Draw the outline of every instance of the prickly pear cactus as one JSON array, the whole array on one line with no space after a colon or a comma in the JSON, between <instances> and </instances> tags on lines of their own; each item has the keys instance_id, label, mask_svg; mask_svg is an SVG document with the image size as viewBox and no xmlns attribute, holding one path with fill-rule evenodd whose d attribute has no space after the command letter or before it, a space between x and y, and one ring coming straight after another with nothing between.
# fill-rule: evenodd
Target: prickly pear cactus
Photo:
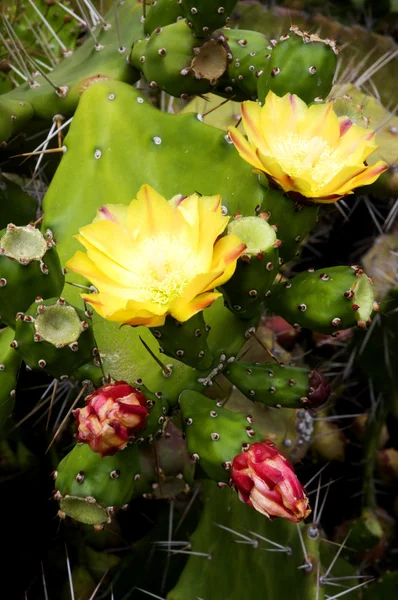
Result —
<instances>
[{"instance_id":1,"label":"prickly pear cactus","mask_svg":"<svg viewBox=\"0 0 398 600\"><path fill-rule=\"evenodd\" d=\"M0 477L5 502L7 555L19 562L16 598L133 598L235 600L260 594L265 600L357 598L390 594L396 576L397 452L397 282L396 117L386 98L392 97L397 51L394 40L350 26L348 10L343 24L302 14L295 5L295 25L286 18L286 9L232 0L127 0L120 2L23 0L13 5L1 5L0 96L0 138L3 170L0 174ZM368 36L374 46L374 64L367 53Z\"/></svg>"}]
</instances>

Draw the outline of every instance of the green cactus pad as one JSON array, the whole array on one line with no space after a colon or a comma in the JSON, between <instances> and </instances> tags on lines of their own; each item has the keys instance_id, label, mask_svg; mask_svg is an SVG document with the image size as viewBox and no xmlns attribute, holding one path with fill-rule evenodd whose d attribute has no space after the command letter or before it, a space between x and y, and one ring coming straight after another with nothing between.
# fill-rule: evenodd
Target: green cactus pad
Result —
<instances>
[{"instance_id":1,"label":"green cactus pad","mask_svg":"<svg viewBox=\"0 0 398 600\"><path fill-rule=\"evenodd\" d=\"M184 600L198 598L209 600L240 600L248 598L261 598L265 600L323 600L337 591L332 582L331 586L318 586L317 579L331 563L337 549L318 539L313 541L310 536L311 525L306 527L303 523L296 525L283 519L269 520L240 501L236 493L229 489L218 489L213 482L204 482L202 491L203 508L197 529L190 538L192 553L177 583L167 596L167 600ZM339 557L334 563L333 575L352 577L347 585L355 585L355 569ZM303 546L313 568L304 569ZM369 594L366 599L373 600L377 597Z\"/></svg>"},{"instance_id":2,"label":"green cactus pad","mask_svg":"<svg viewBox=\"0 0 398 600\"><path fill-rule=\"evenodd\" d=\"M68 259L80 248L74 237L79 228L92 221L99 207L113 200L116 192L118 203L129 204L143 183L147 183L168 199L177 194L189 195L196 190L205 195L222 193L222 203L227 214L253 215L262 204L264 189L253 174L250 165L241 160L234 148L227 140L224 132L202 123L194 114L173 115L161 112L145 101L140 91L120 82L108 81L93 86L85 92L64 143L68 148L44 199L45 226L54 229L62 262ZM161 391L168 401L175 404L179 393L187 387L199 386L195 372L178 361L173 361L172 376L165 377L162 370L141 343L140 336L157 356L158 344L147 328L120 327L94 314L93 324L99 349L106 357L110 374L115 378L133 381L141 378L153 392ZM208 342L213 354L216 358L222 352L235 356L245 339L246 324L237 320L224 306L221 298L206 310L205 318L211 327ZM63 293L68 301L75 304L79 302L79 289L68 285ZM209 165L209 155L214 155L218 158ZM76 278L81 284L86 281Z\"/></svg>"},{"instance_id":3,"label":"green cactus pad","mask_svg":"<svg viewBox=\"0 0 398 600\"><path fill-rule=\"evenodd\" d=\"M261 211L269 215L269 223L275 227L277 231L278 238L281 242L279 249L279 257L283 262L287 262L299 256L301 244L314 227L316 223L319 210L319 205L313 204L309 206L296 203L279 189L268 188L268 183L261 176L261 180L266 188L266 195L261 207Z\"/></svg>"},{"instance_id":4,"label":"green cactus pad","mask_svg":"<svg viewBox=\"0 0 398 600\"><path fill-rule=\"evenodd\" d=\"M238 260L235 272L231 279L222 286L222 291L228 308L238 317L244 319L260 318L261 307L267 293L274 280L279 268L278 253L278 244L275 231L263 217L240 217L231 222L228 227L228 233L237 235L246 246L245 252Z\"/></svg>"},{"instance_id":5,"label":"green cactus pad","mask_svg":"<svg viewBox=\"0 0 398 600\"><path fill-rule=\"evenodd\" d=\"M302 368L273 363L260 364L238 361L234 361L229 363L223 374L248 398L265 405L280 408L295 408L310 407L314 408L327 401L331 392L326 379L318 373Z\"/></svg>"},{"instance_id":6,"label":"green cactus pad","mask_svg":"<svg viewBox=\"0 0 398 600\"><path fill-rule=\"evenodd\" d=\"M135 43L132 50L130 61L135 68L142 71L151 88L159 88L176 97L187 97L208 92L226 70L228 65L228 51L224 41L224 36L220 34L203 42L194 37L193 33L184 20L170 25L155 29L149 38Z\"/></svg>"},{"instance_id":7,"label":"green cactus pad","mask_svg":"<svg viewBox=\"0 0 398 600\"><path fill-rule=\"evenodd\" d=\"M77 444L73 449L61 462L56 473L56 492L55 497L60 501L60 510L66 515L80 522L93 525L99 525L110 521L115 511L129 502L133 495L135 483L140 477L140 466L138 450L136 445L132 445L110 457L101 458L97 453L93 452L87 444Z\"/></svg>"},{"instance_id":8,"label":"green cactus pad","mask_svg":"<svg viewBox=\"0 0 398 600\"><path fill-rule=\"evenodd\" d=\"M232 56L232 60L228 69L228 75L232 84L238 86L246 99L256 100L257 96L258 79L262 73L265 65L267 63L270 51L269 47L269 43L264 35L259 32L236 29L224 29Z\"/></svg>"},{"instance_id":9,"label":"green cactus pad","mask_svg":"<svg viewBox=\"0 0 398 600\"><path fill-rule=\"evenodd\" d=\"M57 378L71 374L84 364L90 362L97 351L95 344L91 326L87 321L83 312L67 304L64 299L53 298L45 301L40 300L33 303L25 315L18 320L13 344L17 349L28 367L32 369L42 369L50 373Z\"/></svg>"},{"instance_id":10,"label":"green cactus pad","mask_svg":"<svg viewBox=\"0 0 398 600\"><path fill-rule=\"evenodd\" d=\"M316 100L325 100L332 88L337 61L336 55L338 51L335 42L328 40L323 40L316 34L309 34L301 32L297 27L293 26L289 29L289 34L281 36L272 51L261 76L258 81L258 99L263 103L268 92L272 91L278 95L283 96L288 93L298 95L305 103L310 103Z\"/></svg>"},{"instance_id":11,"label":"green cactus pad","mask_svg":"<svg viewBox=\"0 0 398 600\"><path fill-rule=\"evenodd\" d=\"M164 325L150 330L158 341L160 351L171 357L175 358L187 365L200 370L209 369L213 362L213 356L207 344L207 340L210 328L204 321L203 312L199 312L184 323L180 323L171 317L167 317Z\"/></svg>"},{"instance_id":12,"label":"green cactus pad","mask_svg":"<svg viewBox=\"0 0 398 600\"><path fill-rule=\"evenodd\" d=\"M233 458L240 453L251 444L257 441L263 441L263 436L252 428L252 416L237 413L233 413L222 407L222 403L217 403L197 392L186 390L180 395L180 404L189 452L206 477L221 483L229 482L229 471Z\"/></svg>"},{"instance_id":13,"label":"green cactus pad","mask_svg":"<svg viewBox=\"0 0 398 600\"><path fill-rule=\"evenodd\" d=\"M293 325L297 327L305 327L317 332L331 334L339 330L349 328L355 325L365 328L373 309L374 298L370 280L360 267L353 265L327 268L315 271L311 269L298 275L290 280L276 284L271 289L271 293L267 301L267 307Z\"/></svg>"},{"instance_id":14,"label":"green cactus pad","mask_svg":"<svg viewBox=\"0 0 398 600\"><path fill-rule=\"evenodd\" d=\"M210 33L224 26L229 21L229 17L238 1L236 0L178 0L184 14L190 26L198 37L205 37Z\"/></svg>"},{"instance_id":15,"label":"green cactus pad","mask_svg":"<svg viewBox=\"0 0 398 600\"><path fill-rule=\"evenodd\" d=\"M51 232L47 231L45 236L32 225L21 227L10 224L0 234L0 315L3 322L15 328L17 313L26 311L37 297L46 298L60 294L64 284L64 276Z\"/></svg>"},{"instance_id":16,"label":"green cactus pad","mask_svg":"<svg viewBox=\"0 0 398 600\"><path fill-rule=\"evenodd\" d=\"M183 17L183 13L180 4L175 0L156 0L156 2L152 2L149 8L147 8L147 12L144 24L144 32L150 35L156 28L160 28L174 23Z\"/></svg>"},{"instance_id":17,"label":"green cactus pad","mask_svg":"<svg viewBox=\"0 0 398 600\"><path fill-rule=\"evenodd\" d=\"M160 392L156 393L156 394L152 392L140 381L134 383L135 386L143 393L147 400L146 408L150 411L146 421L146 428L139 433L140 437L145 439L154 437L158 437L162 435L168 412L169 406L167 401Z\"/></svg>"},{"instance_id":18,"label":"green cactus pad","mask_svg":"<svg viewBox=\"0 0 398 600\"><path fill-rule=\"evenodd\" d=\"M21 358L10 346L14 336L14 331L10 328L5 328L0 331L0 437L2 430L14 407L15 399L15 392L17 377L21 362Z\"/></svg>"}]
</instances>

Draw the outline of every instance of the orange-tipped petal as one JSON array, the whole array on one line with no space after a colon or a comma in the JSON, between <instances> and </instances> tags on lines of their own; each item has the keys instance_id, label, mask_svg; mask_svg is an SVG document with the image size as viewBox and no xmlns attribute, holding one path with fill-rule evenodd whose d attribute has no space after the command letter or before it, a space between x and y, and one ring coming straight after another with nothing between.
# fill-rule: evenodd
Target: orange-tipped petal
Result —
<instances>
[{"instance_id":1,"label":"orange-tipped petal","mask_svg":"<svg viewBox=\"0 0 398 600\"><path fill-rule=\"evenodd\" d=\"M238 130L234 127L229 127L228 131L230 138L238 151L241 157L255 168L263 171L261 163L258 159L255 151L250 144Z\"/></svg>"},{"instance_id":2,"label":"orange-tipped petal","mask_svg":"<svg viewBox=\"0 0 398 600\"><path fill-rule=\"evenodd\" d=\"M217 292L206 292L196 297L190 302L186 303L180 302L173 304L170 310L170 314L177 320L180 322L185 322L197 313L202 311L209 307L215 300L221 296L221 294Z\"/></svg>"}]
</instances>

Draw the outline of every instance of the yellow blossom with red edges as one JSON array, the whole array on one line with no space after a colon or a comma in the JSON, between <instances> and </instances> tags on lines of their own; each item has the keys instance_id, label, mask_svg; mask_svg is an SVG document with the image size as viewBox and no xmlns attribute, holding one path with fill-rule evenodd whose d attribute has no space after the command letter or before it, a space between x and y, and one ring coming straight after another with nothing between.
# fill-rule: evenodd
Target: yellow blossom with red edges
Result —
<instances>
[{"instance_id":1,"label":"yellow blossom with red edges","mask_svg":"<svg viewBox=\"0 0 398 600\"><path fill-rule=\"evenodd\" d=\"M259 170L264 172L272 185L276 185L295 199L299 200L306 198L319 203L328 203L333 202L351 193L355 188L373 183L388 167L385 162L379 161L370 167L366 163L366 158L378 148L374 140L375 132L354 124L348 117L338 117L334 111L332 102L307 106L298 96L290 94L280 97L269 91L263 107L256 102L248 101L242 104L242 123L247 139L234 127L229 128L229 135L242 158Z\"/></svg>"},{"instance_id":2,"label":"yellow blossom with red edges","mask_svg":"<svg viewBox=\"0 0 398 600\"><path fill-rule=\"evenodd\" d=\"M66 267L85 277L98 289L98 293L82 295L84 299L105 319L132 325L161 326L169 314L181 323L211 305L221 294L213 290L228 280L233 275L238 257L242 254L246 247L236 235L221 236L229 221L228 217L223 216L220 196L200 196L196 194L187 197L176 196L169 202L148 185L144 185L129 206L118 204L104 206L99 209L96 219L90 224L80 229L76 238L85 247L86 252L78 251L67 263Z\"/></svg>"}]
</instances>

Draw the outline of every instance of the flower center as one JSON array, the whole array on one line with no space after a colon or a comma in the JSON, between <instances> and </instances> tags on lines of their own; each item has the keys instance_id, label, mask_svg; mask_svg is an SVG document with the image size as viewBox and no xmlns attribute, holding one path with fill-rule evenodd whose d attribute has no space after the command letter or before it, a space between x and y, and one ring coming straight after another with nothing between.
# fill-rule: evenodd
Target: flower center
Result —
<instances>
[{"instance_id":1,"label":"flower center","mask_svg":"<svg viewBox=\"0 0 398 600\"><path fill-rule=\"evenodd\" d=\"M329 145L321 136L310 137L304 137L294 133L289 133L286 135L277 137L274 141L272 147L273 152L284 172L291 176L299 176L310 179L316 184L318 188L328 183L346 164L334 154L335 149Z\"/></svg>"},{"instance_id":2,"label":"flower center","mask_svg":"<svg viewBox=\"0 0 398 600\"><path fill-rule=\"evenodd\" d=\"M130 271L132 276L130 283L134 300L141 302L152 302L163 305L167 304L181 295L188 284L198 273L203 272L203 267L200 263L199 257L193 252L192 248L183 243L175 236L160 235L147 238L138 245L131 261Z\"/></svg>"}]
</instances>

